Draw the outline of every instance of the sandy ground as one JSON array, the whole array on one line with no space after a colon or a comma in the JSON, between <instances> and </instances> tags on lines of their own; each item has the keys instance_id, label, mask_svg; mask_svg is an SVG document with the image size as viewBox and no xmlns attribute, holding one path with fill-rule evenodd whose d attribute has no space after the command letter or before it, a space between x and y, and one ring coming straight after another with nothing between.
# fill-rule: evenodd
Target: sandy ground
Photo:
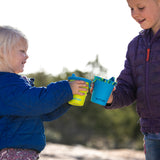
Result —
<instances>
[{"instance_id":1,"label":"sandy ground","mask_svg":"<svg viewBox=\"0 0 160 160\"><path fill-rule=\"evenodd\" d=\"M46 147L40 155L40 160L145 160L143 151L136 151L127 149L115 150L98 150L90 148L86 148L86 147L80 145L74 146L70 146L58 144L54 144L48 143Z\"/></svg>"}]
</instances>

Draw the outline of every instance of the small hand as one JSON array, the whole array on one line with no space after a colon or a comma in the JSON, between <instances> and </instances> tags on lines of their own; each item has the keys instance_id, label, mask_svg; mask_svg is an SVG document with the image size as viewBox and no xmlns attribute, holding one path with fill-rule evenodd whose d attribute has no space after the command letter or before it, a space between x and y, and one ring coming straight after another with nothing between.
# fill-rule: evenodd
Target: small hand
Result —
<instances>
[{"instance_id":1,"label":"small hand","mask_svg":"<svg viewBox=\"0 0 160 160\"><path fill-rule=\"evenodd\" d=\"M113 94L112 94L114 90L115 92L116 88L114 87L110 96L107 102L107 103L111 104L109 103L112 103L113 99Z\"/></svg>"},{"instance_id":2,"label":"small hand","mask_svg":"<svg viewBox=\"0 0 160 160\"><path fill-rule=\"evenodd\" d=\"M69 81L70 86L72 91L72 94L82 95L86 94L81 92L79 91L86 91L84 92L88 91L88 84L87 86L86 82L78 80L74 80L76 81Z\"/></svg>"},{"instance_id":3,"label":"small hand","mask_svg":"<svg viewBox=\"0 0 160 160\"><path fill-rule=\"evenodd\" d=\"M94 87L94 83L91 83L90 93L92 94L93 92Z\"/></svg>"}]
</instances>

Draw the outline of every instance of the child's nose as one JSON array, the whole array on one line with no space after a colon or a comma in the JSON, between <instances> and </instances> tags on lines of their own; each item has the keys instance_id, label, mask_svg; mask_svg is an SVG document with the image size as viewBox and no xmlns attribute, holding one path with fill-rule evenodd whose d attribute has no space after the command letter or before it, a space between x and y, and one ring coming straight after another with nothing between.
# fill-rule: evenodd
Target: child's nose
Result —
<instances>
[{"instance_id":1,"label":"child's nose","mask_svg":"<svg viewBox=\"0 0 160 160\"><path fill-rule=\"evenodd\" d=\"M25 55L26 59L30 58L29 57L28 54Z\"/></svg>"},{"instance_id":2,"label":"child's nose","mask_svg":"<svg viewBox=\"0 0 160 160\"><path fill-rule=\"evenodd\" d=\"M138 12L135 10L133 10L132 13L132 17L136 20L138 17Z\"/></svg>"}]
</instances>

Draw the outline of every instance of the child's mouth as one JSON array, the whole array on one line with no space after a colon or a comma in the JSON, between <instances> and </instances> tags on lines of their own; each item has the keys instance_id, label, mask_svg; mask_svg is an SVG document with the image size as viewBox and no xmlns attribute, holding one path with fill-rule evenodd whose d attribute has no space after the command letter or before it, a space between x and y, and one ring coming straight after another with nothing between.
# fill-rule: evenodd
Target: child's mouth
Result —
<instances>
[{"instance_id":1,"label":"child's mouth","mask_svg":"<svg viewBox=\"0 0 160 160\"><path fill-rule=\"evenodd\" d=\"M139 25L140 24L144 22L146 20L144 19L142 20L138 20Z\"/></svg>"}]
</instances>

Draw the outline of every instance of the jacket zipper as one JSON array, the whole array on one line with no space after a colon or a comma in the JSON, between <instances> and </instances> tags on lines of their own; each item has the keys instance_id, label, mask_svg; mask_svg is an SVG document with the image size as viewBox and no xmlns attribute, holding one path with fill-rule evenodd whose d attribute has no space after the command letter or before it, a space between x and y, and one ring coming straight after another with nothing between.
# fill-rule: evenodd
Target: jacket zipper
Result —
<instances>
[{"instance_id":1,"label":"jacket zipper","mask_svg":"<svg viewBox=\"0 0 160 160\"><path fill-rule=\"evenodd\" d=\"M151 117L152 115L151 110L150 106L151 108L149 98L149 67L150 53L150 48L151 47L147 48L146 62L146 98L147 106L149 110Z\"/></svg>"},{"instance_id":2,"label":"jacket zipper","mask_svg":"<svg viewBox=\"0 0 160 160\"><path fill-rule=\"evenodd\" d=\"M147 49L147 53L146 62L150 61L149 60L150 54L150 48Z\"/></svg>"}]
</instances>

